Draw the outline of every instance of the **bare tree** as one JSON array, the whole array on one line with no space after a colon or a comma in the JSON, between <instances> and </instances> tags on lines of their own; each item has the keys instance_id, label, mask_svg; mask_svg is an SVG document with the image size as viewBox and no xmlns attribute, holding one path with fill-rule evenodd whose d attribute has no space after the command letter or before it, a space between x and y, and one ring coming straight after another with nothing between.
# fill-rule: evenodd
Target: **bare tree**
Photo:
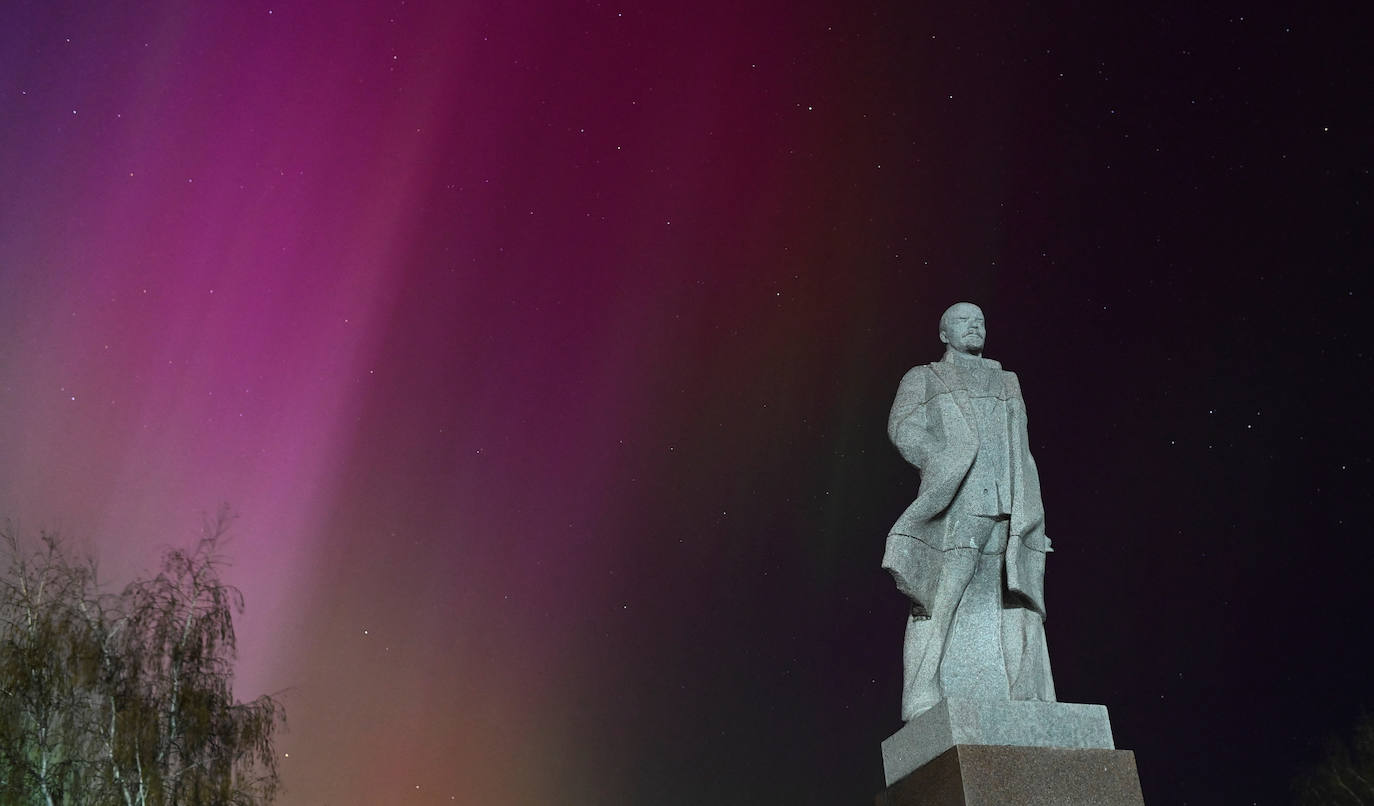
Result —
<instances>
[{"instance_id":1,"label":"bare tree","mask_svg":"<svg viewBox=\"0 0 1374 806\"><path fill-rule=\"evenodd\" d=\"M268 803L276 793L278 777L272 738L284 712L270 695L247 703L235 703L231 689L236 647L232 616L243 609L242 593L220 579L223 558L218 549L233 518L224 509L206 522L203 536L192 550L169 549L157 577L132 583L122 595L127 622L120 645L124 676L112 681L125 706L113 714L116 725L123 716L128 728L119 734L113 767L125 781L139 781L141 791L158 788L171 803ZM145 803L126 796L126 804Z\"/></svg>"},{"instance_id":2,"label":"bare tree","mask_svg":"<svg viewBox=\"0 0 1374 806\"><path fill-rule=\"evenodd\" d=\"M242 593L221 579L224 558L219 551L232 518L224 508L207 522L194 548L167 550L157 576L135 581L116 597L99 592L93 563L74 563L54 536L42 535L43 551L24 555L11 528L2 532L12 561L0 588L0 628L4 651L0 676L0 804L43 806L78 804L97 806L246 806L271 803L280 787L273 738L285 717L279 702L267 695L245 704L233 700L232 684L236 647L232 616L243 609Z\"/></svg>"},{"instance_id":3,"label":"bare tree","mask_svg":"<svg viewBox=\"0 0 1374 806\"><path fill-rule=\"evenodd\" d=\"M1356 724L1351 744L1334 737L1329 740L1325 758L1298 777L1294 785L1296 801L1300 806L1374 806L1374 715L1365 712Z\"/></svg>"},{"instance_id":4,"label":"bare tree","mask_svg":"<svg viewBox=\"0 0 1374 806\"><path fill-rule=\"evenodd\" d=\"M90 569L72 562L55 536L47 533L40 535L41 549L27 556L21 552L14 530L7 524L0 532L11 561L0 584L0 714L0 790L6 803L52 806L73 802L72 798L81 792L91 772L91 740L88 721L89 688L92 678L90 637L80 616L79 603L93 595L94 578Z\"/></svg>"}]
</instances>

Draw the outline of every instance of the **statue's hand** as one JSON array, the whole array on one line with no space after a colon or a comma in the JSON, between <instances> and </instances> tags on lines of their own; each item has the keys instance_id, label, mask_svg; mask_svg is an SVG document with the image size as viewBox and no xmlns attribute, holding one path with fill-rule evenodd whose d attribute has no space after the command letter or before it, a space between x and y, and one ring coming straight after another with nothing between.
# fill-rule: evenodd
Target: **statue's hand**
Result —
<instances>
[{"instance_id":1,"label":"statue's hand","mask_svg":"<svg viewBox=\"0 0 1374 806\"><path fill-rule=\"evenodd\" d=\"M899 591L914 601L918 599L916 592L917 588L912 573L916 565L913 561L912 552L916 541L908 536L890 535L886 551L881 566L891 574Z\"/></svg>"},{"instance_id":2,"label":"statue's hand","mask_svg":"<svg viewBox=\"0 0 1374 806\"><path fill-rule=\"evenodd\" d=\"M888 567L887 569L893 578L897 588L901 593L915 601L916 597L912 583L900 569L895 567Z\"/></svg>"},{"instance_id":3,"label":"statue's hand","mask_svg":"<svg viewBox=\"0 0 1374 806\"><path fill-rule=\"evenodd\" d=\"M909 594L903 575L896 569L888 566L886 569L892 577L897 588L904 594Z\"/></svg>"},{"instance_id":4,"label":"statue's hand","mask_svg":"<svg viewBox=\"0 0 1374 806\"><path fill-rule=\"evenodd\" d=\"M889 569L893 576L899 591L909 598L910 618L917 620L930 620L930 614L927 608L915 595L912 587L907 579L895 569Z\"/></svg>"}]
</instances>

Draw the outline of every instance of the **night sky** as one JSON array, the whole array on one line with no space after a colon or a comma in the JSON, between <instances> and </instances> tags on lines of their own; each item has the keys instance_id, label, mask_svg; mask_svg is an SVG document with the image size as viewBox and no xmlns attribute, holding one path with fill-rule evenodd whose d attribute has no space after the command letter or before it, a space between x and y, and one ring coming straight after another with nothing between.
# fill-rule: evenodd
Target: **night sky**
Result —
<instances>
[{"instance_id":1,"label":"night sky","mask_svg":"<svg viewBox=\"0 0 1374 806\"><path fill-rule=\"evenodd\" d=\"M237 696L279 693L290 720L280 739L286 805L864 804L883 786L879 742L897 729L905 603L879 565L887 529L915 495L918 477L885 439L886 413L904 371L939 357L938 314L957 299L980 303L989 319L987 353L1021 376L1055 552L1049 559L1047 635L1060 699L1108 705L1118 746L1133 750L1151 804L1286 803L1291 779L1373 703L1369 633L1371 437L1371 121L1368 29L1356 12L1320 4L799 2L8 2L0 19L0 512L31 534L53 527L97 555L111 587L155 566L161 546L187 543L221 501L238 510L226 577L244 591Z\"/></svg>"}]
</instances>

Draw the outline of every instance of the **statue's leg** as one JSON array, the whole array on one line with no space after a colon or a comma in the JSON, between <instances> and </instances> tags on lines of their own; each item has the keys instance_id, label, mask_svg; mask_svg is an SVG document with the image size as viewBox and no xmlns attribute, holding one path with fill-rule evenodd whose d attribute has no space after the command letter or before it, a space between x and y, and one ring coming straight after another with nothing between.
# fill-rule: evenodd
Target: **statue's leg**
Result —
<instances>
[{"instance_id":1,"label":"statue's leg","mask_svg":"<svg viewBox=\"0 0 1374 806\"><path fill-rule=\"evenodd\" d=\"M1052 702L1057 700L1051 673L1042 616L1034 610L1027 608L1008 608L1003 615L1004 625L1003 644L1007 654L1008 675L1012 699Z\"/></svg>"},{"instance_id":2,"label":"statue's leg","mask_svg":"<svg viewBox=\"0 0 1374 806\"><path fill-rule=\"evenodd\" d=\"M940 684L939 673L954 613L980 559L976 548L956 548L941 553L939 579L935 592L927 606L929 619L909 617L904 648L904 683L902 703L902 718L908 721L936 704L943 696Z\"/></svg>"},{"instance_id":3,"label":"statue's leg","mask_svg":"<svg viewBox=\"0 0 1374 806\"><path fill-rule=\"evenodd\" d=\"M1011 698L1017 700L1057 701L1050 668L1044 626L1044 618L1029 599L1004 587L1004 608L1002 618L1002 640Z\"/></svg>"},{"instance_id":4,"label":"statue's leg","mask_svg":"<svg viewBox=\"0 0 1374 806\"><path fill-rule=\"evenodd\" d=\"M979 517L970 519L967 538L979 548L978 564L953 613L940 670L940 683L945 697L981 700L1006 700L1010 698L1002 641L1002 578L1003 555L1008 521L1003 518Z\"/></svg>"}]
</instances>

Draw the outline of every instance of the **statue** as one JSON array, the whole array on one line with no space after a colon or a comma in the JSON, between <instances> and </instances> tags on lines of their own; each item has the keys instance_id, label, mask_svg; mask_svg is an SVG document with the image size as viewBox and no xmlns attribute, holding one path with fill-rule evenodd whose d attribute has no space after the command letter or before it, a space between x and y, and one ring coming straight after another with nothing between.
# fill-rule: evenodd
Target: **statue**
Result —
<instances>
[{"instance_id":1,"label":"statue","mask_svg":"<svg viewBox=\"0 0 1374 806\"><path fill-rule=\"evenodd\" d=\"M913 368L903 377L889 418L888 435L903 457L921 472L918 496L891 528L882 565L912 603L905 636L902 718L909 722L944 699L1056 701L1044 633L1043 573L1050 544L1046 534L1037 470L1029 449L1025 407L1016 375L982 355L986 335L983 311L971 303L956 303L941 316L939 338L948 347L941 361Z\"/></svg>"}]
</instances>

